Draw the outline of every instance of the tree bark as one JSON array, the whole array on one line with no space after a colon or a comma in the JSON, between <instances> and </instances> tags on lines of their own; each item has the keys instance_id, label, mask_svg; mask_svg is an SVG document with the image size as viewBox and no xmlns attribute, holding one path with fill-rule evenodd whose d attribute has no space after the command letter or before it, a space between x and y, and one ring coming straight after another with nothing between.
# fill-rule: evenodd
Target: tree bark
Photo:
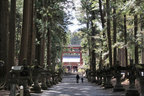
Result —
<instances>
[{"instance_id":1,"label":"tree bark","mask_svg":"<svg viewBox=\"0 0 144 96\"><path fill-rule=\"evenodd\" d=\"M30 33L31 27L31 22L30 24L31 20L31 0L24 0L24 4L23 15L23 25L22 32L21 43L20 52L19 61L19 65L23 65L22 64L23 59L27 59L28 45L28 34Z\"/></svg>"},{"instance_id":2,"label":"tree bark","mask_svg":"<svg viewBox=\"0 0 144 96\"><path fill-rule=\"evenodd\" d=\"M117 30L117 23L116 10L116 0L114 1L113 14L113 44L117 43L116 42L116 38ZM116 59L117 55L117 49L118 48L114 47L113 52L113 65L117 64L116 63L116 61L117 57Z\"/></svg>"},{"instance_id":3,"label":"tree bark","mask_svg":"<svg viewBox=\"0 0 144 96\"><path fill-rule=\"evenodd\" d=\"M8 55L8 30L9 26L7 25L9 25L8 20L9 22L8 18L9 20L8 15L8 0L0 0L0 60L4 61L4 65L5 66L1 67L0 72L0 76L1 74L0 78L1 76L5 76L5 74L6 74L8 70L7 71L8 65L8 61L7 63L8 59L7 61Z\"/></svg>"},{"instance_id":4,"label":"tree bark","mask_svg":"<svg viewBox=\"0 0 144 96\"><path fill-rule=\"evenodd\" d=\"M124 15L124 34L125 42L125 46L127 43L127 30L126 19L126 15ZM125 54L126 66L128 66L128 60L127 47L125 47Z\"/></svg>"},{"instance_id":5,"label":"tree bark","mask_svg":"<svg viewBox=\"0 0 144 96\"><path fill-rule=\"evenodd\" d=\"M126 22L127 24L127 18L125 14L124 16L124 34L125 42L125 46L127 43L127 27ZM125 54L126 66L128 66L128 58L127 47L125 47ZM127 0L124 0L124 4L126 1Z\"/></svg>"},{"instance_id":6,"label":"tree bark","mask_svg":"<svg viewBox=\"0 0 144 96\"><path fill-rule=\"evenodd\" d=\"M135 39L137 39L137 35L138 27L138 18L136 14L134 17L134 35ZM135 64L138 64L139 62L138 47L138 45L139 44L135 43Z\"/></svg>"},{"instance_id":7,"label":"tree bark","mask_svg":"<svg viewBox=\"0 0 144 96\"><path fill-rule=\"evenodd\" d=\"M143 31L144 22L143 17L144 19L144 14L141 14L140 16L140 20L141 26L140 30ZM142 48L141 51L141 63L144 64L144 48ZM142 44L144 44L144 39L142 37ZM142 35L144 36L143 33Z\"/></svg>"},{"instance_id":8,"label":"tree bark","mask_svg":"<svg viewBox=\"0 0 144 96\"><path fill-rule=\"evenodd\" d=\"M34 62L35 56L35 35L34 24L33 20L34 14L34 9L33 4L34 6L34 0L31 0L31 6L30 10L31 14L29 15L31 15L30 20L30 26L29 30L30 30L28 34L28 44L27 57L27 62L30 64L28 65L32 65L33 60Z\"/></svg>"},{"instance_id":9,"label":"tree bark","mask_svg":"<svg viewBox=\"0 0 144 96\"><path fill-rule=\"evenodd\" d=\"M106 4L107 12L107 35L108 41L109 55L109 64L111 68L112 66L112 54L111 41L111 32L110 28L111 30L110 17L110 3L109 5L110 1L108 0L106 0Z\"/></svg>"},{"instance_id":10,"label":"tree bark","mask_svg":"<svg viewBox=\"0 0 144 96\"><path fill-rule=\"evenodd\" d=\"M91 26L92 30L92 34L90 35L92 35L91 40L92 44L91 55L91 61L92 67L92 71L95 71L96 69L96 59L95 46L95 40L93 36L95 36L96 31L95 26L93 22L94 19L95 21L95 14L93 10L91 14L92 15Z\"/></svg>"},{"instance_id":11,"label":"tree bark","mask_svg":"<svg viewBox=\"0 0 144 96\"><path fill-rule=\"evenodd\" d=\"M44 59L45 55L46 41L46 37L45 39L46 31L46 22L43 16L42 18L43 24L44 24L42 36L40 43L40 53L41 51L40 56L40 65L43 66L44 66ZM43 3L43 5L44 5L44 4Z\"/></svg>"},{"instance_id":12,"label":"tree bark","mask_svg":"<svg viewBox=\"0 0 144 96\"><path fill-rule=\"evenodd\" d=\"M44 60L45 54L45 50L46 44L45 46L46 42L45 37L45 33L46 29L44 27L44 32L42 33L42 37L40 43L40 65L43 66L44 66Z\"/></svg>"},{"instance_id":13,"label":"tree bark","mask_svg":"<svg viewBox=\"0 0 144 96\"><path fill-rule=\"evenodd\" d=\"M40 44L36 44L36 48L35 52L36 54L35 53L36 56L35 57L38 63L39 65L40 63L40 55L41 57L40 50L41 52L40 48ZM36 32L36 37L39 43L41 41L41 37L40 39L41 33L40 35L37 29Z\"/></svg>"},{"instance_id":14,"label":"tree bark","mask_svg":"<svg viewBox=\"0 0 144 96\"><path fill-rule=\"evenodd\" d=\"M102 9L102 2L103 1L99 0L99 8L101 19L102 27L104 30L105 24L104 13ZM100 55L99 68L100 69L101 69L103 65L102 60L102 55L103 51L101 51ZM101 42L102 50L103 48L103 39ZM102 39L105 35L105 34L103 31L103 34ZM101 65L100 66L100 64L101 64Z\"/></svg>"},{"instance_id":15,"label":"tree bark","mask_svg":"<svg viewBox=\"0 0 144 96\"><path fill-rule=\"evenodd\" d=\"M15 64L14 60L15 62L15 26L16 22L15 24L16 16L16 0L11 0L10 15L9 19L10 17L9 25L9 33L10 31L9 38L9 43L8 58L8 63L9 65L8 70L10 70L12 66L16 65Z\"/></svg>"},{"instance_id":16,"label":"tree bark","mask_svg":"<svg viewBox=\"0 0 144 96\"><path fill-rule=\"evenodd\" d=\"M40 62L41 52L41 48L40 43L36 43L36 44L35 48L36 46L35 52L35 58L40 66ZM42 35L40 31L39 33L39 30L38 26L36 26L35 29L37 42L41 42L41 35ZM36 7L35 9L35 13L36 11L35 16L37 19L42 19L36 14L38 14L36 10ZM37 0L36 0L35 2L41 2ZM37 25L39 24L35 24Z\"/></svg>"},{"instance_id":17,"label":"tree bark","mask_svg":"<svg viewBox=\"0 0 144 96\"><path fill-rule=\"evenodd\" d=\"M50 66L51 66L51 58L50 60L51 56L51 35L50 28L48 28L47 37L48 42L47 43L47 65Z\"/></svg>"}]
</instances>

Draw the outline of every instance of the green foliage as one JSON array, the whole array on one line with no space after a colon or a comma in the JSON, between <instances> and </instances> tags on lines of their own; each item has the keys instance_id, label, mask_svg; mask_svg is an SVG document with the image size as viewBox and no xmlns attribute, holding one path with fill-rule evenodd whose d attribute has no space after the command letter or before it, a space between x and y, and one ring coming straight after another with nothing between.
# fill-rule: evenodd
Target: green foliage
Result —
<instances>
[{"instance_id":1,"label":"green foliage","mask_svg":"<svg viewBox=\"0 0 144 96\"><path fill-rule=\"evenodd\" d=\"M112 41L112 48L120 48L127 47L128 49L128 55L133 57L134 59L134 50L135 52L134 46L137 45L138 45L139 49L143 49L144 48L143 43L144 42L143 37L144 39L143 32L144 21L143 18L144 2L140 1L132 0L126 0L126 2L123 1L125 0L116 0L116 4L114 1L110 1L110 17L108 17L111 21L111 32L113 35L113 16L116 16L117 20L117 43L113 44L113 38L111 39ZM101 54L102 50L103 52L102 56L105 63L109 63L107 62L108 56L107 36L103 34L107 32L106 28L107 26L101 30L102 29L97 27L101 27L100 13L99 4L99 0L81 0L81 3L82 7L76 10L78 10L81 12L80 17L78 17L79 22L86 25L86 27L81 29L78 33L79 33L79 35L82 39L82 40L81 44L83 48L83 52L87 52L88 53L91 48L91 38L94 38L95 40L95 47L96 45L95 51L97 54ZM92 20L96 27L94 28L97 30L95 35L93 37L91 34L92 29L90 20L92 19L91 14L92 11L94 11L96 15L95 18L96 16L95 20ZM138 32L136 38L134 35L134 15L137 15L138 17ZM107 24L106 19L107 17L105 11L106 13L106 1L102 0L101 0L102 8L103 13L105 21L105 25ZM127 39L126 37L127 44L125 44L124 29L124 15L126 15L127 19L126 23L127 29ZM113 14L113 7L117 8L116 9L116 14ZM100 58L98 57L97 57L98 59ZM112 34L111 37L113 36ZM101 55L96 55L99 56ZM90 62L90 57L89 60ZM140 50L139 51L140 53Z\"/></svg>"},{"instance_id":2,"label":"green foliage","mask_svg":"<svg viewBox=\"0 0 144 96\"><path fill-rule=\"evenodd\" d=\"M17 0L16 3L16 37L15 35L16 39L15 43L16 47L16 52L15 50L16 54L17 59L18 57L18 55L20 51L20 44L21 36L22 28L23 14L23 1L21 0Z\"/></svg>"},{"instance_id":3,"label":"green foliage","mask_svg":"<svg viewBox=\"0 0 144 96\"><path fill-rule=\"evenodd\" d=\"M63 10L66 10L65 6L63 6L64 3L68 3L68 1L66 0L52 0L46 1L47 0L43 1L37 1L35 6L37 10L36 11L37 17L35 23L36 21L37 31L40 35L44 34L46 38L47 34L47 28L50 31L51 35L50 34L51 42L51 57L50 57L52 64L53 62L53 67L60 64L61 54L64 45L69 43L69 32L67 28L67 25L71 23L67 20L69 19L68 14ZM42 36L39 37L43 38Z\"/></svg>"},{"instance_id":4,"label":"green foliage","mask_svg":"<svg viewBox=\"0 0 144 96\"><path fill-rule=\"evenodd\" d=\"M73 5L72 1L66 0L35 0L34 9L34 20L36 32L37 35L35 40L37 45L40 44L40 39L45 38L47 42L47 35L48 29L51 33L51 59L53 63L58 64L61 57L61 53L63 49L63 46L68 44L72 41L75 45L74 41L78 41L79 44L81 42L82 47L83 47L82 51L85 53L84 58L86 64L89 64L91 59L89 50L90 50L94 49L97 54L97 62L99 62L99 58L101 54L104 60L107 64L108 55L107 57L108 51L108 49L107 36L105 35L107 26L104 27L106 28L101 28L101 19L99 5L99 0L81 0L81 7L75 9L79 11L77 18L81 24L85 25L85 27L81 28L78 33L75 33L72 40L70 40L71 36L71 34L68 30L67 25L72 23L68 20L72 18L68 9L70 7L69 4ZM126 0L126 3L122 0L116 0L116 5L114 1L110 1L110 17L108 17L111 21L111 33L113 33L113 24L112 20L113 16L116 16L117 20L117 43L113 44L113 38L111 39L113 48L120 48L127 47L129 56L134 54L134 45L138 45L142 50L144 48L143 33L144 20L143 19L144 2L140 1L132 0ZM17 56L18 56L20 48L19 49L22 28L23 14L23 1L21 0L17 0L16 3L17 7L16 8L16 52ZM138 33L135 39L134 35L134 15L138 15ZM127 19L127 36L126 41L127 39L127 44L124 43L125 38L124 35L124 15L126 15ZM106 17L107 19L106 10L106 1L102 0L102 9L105 21L105 26L106 24ZM116 9L116 14L113 14L113 7L117 8ZM96 30L94 34L92 34L92 27ZM93 19L92 12L94 12L95 18L96 19ZM93 38L94 42L92 40ZM93 22L93 26L92 25Z\"/></svg>"}]
</instances>

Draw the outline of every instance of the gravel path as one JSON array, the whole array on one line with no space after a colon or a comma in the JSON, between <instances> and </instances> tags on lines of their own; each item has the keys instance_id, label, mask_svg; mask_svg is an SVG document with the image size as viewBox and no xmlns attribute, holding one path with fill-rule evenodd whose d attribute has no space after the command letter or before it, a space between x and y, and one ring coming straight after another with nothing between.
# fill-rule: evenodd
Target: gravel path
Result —
<instances>
[{"instance_id":1,"label":"gravel path","mask_svg":"<svg viewBox=\"0 0 144 96\"><path fill-rule=\"evenodd\" d=\"M112 89L103 89L102 87L95 84L90 84L92 83L87 82L86 78L84 78L84 83L78 82L80 83L76 83L75 76L76 75L67 75L69 76L64 76L63 79L62 83L60 83L47 90L43 90L43 93L39 94L35 93L30 94L33 96L124 96L125 92L112 92Z\"/></svg>"}]
</instances>

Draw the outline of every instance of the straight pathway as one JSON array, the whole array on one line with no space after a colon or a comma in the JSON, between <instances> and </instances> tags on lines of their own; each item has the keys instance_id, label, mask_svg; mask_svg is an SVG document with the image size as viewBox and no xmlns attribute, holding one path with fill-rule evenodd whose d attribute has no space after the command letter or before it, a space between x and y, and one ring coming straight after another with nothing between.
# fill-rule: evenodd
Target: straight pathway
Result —
<instances>
[{"instance_id":1,"label":"straight pathway","mask_svg":"<svg viewBox=\"0 0 144 96\"><path fill-rule=\"evenodd\" d=\"M62 82L63 83L60 83L56 85L55 85L51 88L50 88L47 90L43 90L43 93L37 94L38 93L33 93L30 95L35 96L124 96L125 93L123 92L112 92L112 89L104 89L101 87L95 84L90 84L92 83L87 82L86 78L84 78L84 83L78 82L80 83L76 83L75 75L66 75L68 76L64 76Z\"/></svg>"}]
</instances>

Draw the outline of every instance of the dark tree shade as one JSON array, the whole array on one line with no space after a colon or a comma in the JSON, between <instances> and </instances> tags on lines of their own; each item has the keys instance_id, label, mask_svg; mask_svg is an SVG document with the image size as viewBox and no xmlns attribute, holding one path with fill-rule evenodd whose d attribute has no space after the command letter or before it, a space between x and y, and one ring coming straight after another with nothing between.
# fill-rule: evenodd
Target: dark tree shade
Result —
<instances>
[{"instance_id":1,"label":"dark tree shade","mask_svg":"<svg viewBox=\"0 0 144 96\"><path fill-rule=\"evenodd\" d=\"M8 65L7 61L8 55L8 24L9 26L8 21L8 0L0 0L0 60L4 61L4 66L0 71L1 71L0 74L4 76L7 71Z\"/></svg>"}]
</instances>

